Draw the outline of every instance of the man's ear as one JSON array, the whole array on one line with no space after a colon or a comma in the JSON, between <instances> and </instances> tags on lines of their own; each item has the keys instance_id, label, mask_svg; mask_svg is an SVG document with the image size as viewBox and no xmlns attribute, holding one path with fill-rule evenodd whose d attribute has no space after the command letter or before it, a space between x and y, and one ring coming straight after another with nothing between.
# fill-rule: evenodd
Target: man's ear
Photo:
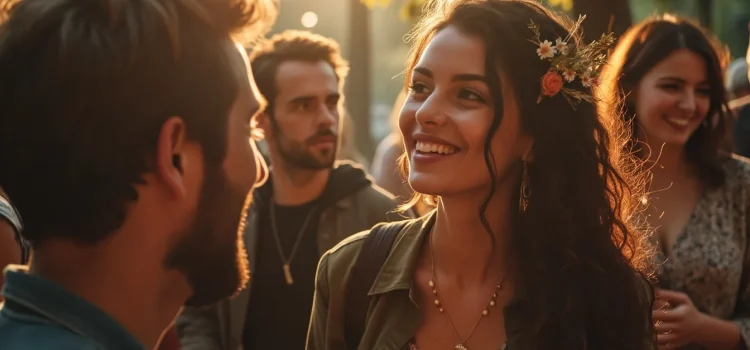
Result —
<instances>
[{"instance_id":1,"label":"man's ear","mask_svg":"<svg viewBox=\"0 0 750 350\"><path fill-rule=\"evenodd\" d=\"M156 169L157 179L167 185L167 186L176 198L186 197L187 187L184 180L184 173L185 167L190 161L189 157L186 151L187 133L185 124L183 119L179 117L170 117L162 126L157 140L156 155Z\"/></svg>"}]
</instances>

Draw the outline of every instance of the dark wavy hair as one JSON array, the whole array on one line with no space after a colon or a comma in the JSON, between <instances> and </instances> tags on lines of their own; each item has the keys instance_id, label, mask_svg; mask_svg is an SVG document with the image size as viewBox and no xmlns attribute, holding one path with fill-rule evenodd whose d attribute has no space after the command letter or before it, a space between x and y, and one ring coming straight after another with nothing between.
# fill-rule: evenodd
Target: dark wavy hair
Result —
<instances>
[{"instance_id":1,"label":"dark wavy hair","mask_svg":"<svg viewBox=\"0 0 750 350\"><path fill-rule=\"evenodd\" d=\"M128 206L139 198L135 187L144 183L144 175L152 170L157 137L162 126L170 117L179 116L184 120L189 140L200 144L207 167L218 168L226 156L228 114L243 85L234 67L242 63L239 53L233 51L232 35L250 40L268 31L276 15L276 4L268 0L107 0L91 1L69 0L0 0L0 96L4 97L0 109L0 183L25 219L24 235L34 247L47 239L64 238L87 244L98 243L120 227L126 218Z\"/></svg>"},{"instance_id":2,"label":"dark wavy hair","mask_svg":"<svg viewBox=\"0 0 750 350\"><path fill-rule=\"evenodd\" d=\"M686 49L702 57L706 64L709 87L710 106L706 119L690 138L685 146L688 163L692 166L704 186L711 188L719 187L724 184L725 178L722 162L729 157L731 149L726 128L729 108L724 83L723 73L729 59L728 52L717 39L692 20L667 14L649 18L628 30L620 39L601 75L601 83L597 92L604 115L621 118L625 123L616 122L631 129L624 131L631 136L630 140L623 144L624 150L645 157L648 152L658 152L658 150L645 150L646 144L637 139L639 126L635 117L635 107L633 99L628 96L633 94L643 77L655 66L677 50Z\"/></svg>"},{"instance_id":3,"label":"dark wavy hair","mask_svg":"<svg viewBox=\"0 0 750 350\"><path fill-rule=\"evenodd\" d=\"M536 342L533 349L593 349L626 350L655 348L655 337L651 324L652 289L648 282L650 253L645 235L635 228L630 216L641 207L639 199L643 187L636 177L635 159L620 150L621 136L609 133L593 104L585 102L574 108L560 95L537 102L540 91L540 79L551 68L548 61L540 60L532 43L533 33L527 26L530 19L539 25L542 39L553 40L571 35L572 22L557 15L535 2L524 0L456 0L452 1L432 1L425 9L425 14L410 36L413 45L407 68L407 84L412 70L429 41L441 29L451 26L482 39L486 47L486 76L499 78L488 80L494 107L494 116L484 144L484 158L492 183L485 202L478 214L489 234L494 236L487 223L487 204L493 195L499 176L490 145L503 117L502 88L513 88L518 102L522 130L534 138L533 161L528 166L528 182L531 192L527 209L515 217L511 239L519 285L531 309L530 323L525 328ZM593 93L576 80L565 87L584 92ZM574 49L582 42L576 32L568 44ZM408 158L401 157L402 172L409 173ZM426 196L418 195L409 203L414 204ZM502 84L499 77L501 70L507 78Z\"/></svg>"}]
</instances>

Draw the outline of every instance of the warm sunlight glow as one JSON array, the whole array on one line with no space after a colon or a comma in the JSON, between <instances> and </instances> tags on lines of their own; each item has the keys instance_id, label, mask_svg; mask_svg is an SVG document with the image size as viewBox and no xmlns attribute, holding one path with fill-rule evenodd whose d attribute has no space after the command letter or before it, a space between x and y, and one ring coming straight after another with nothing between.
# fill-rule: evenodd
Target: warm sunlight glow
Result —
<instances>
[{"instance_id":1,"label":"warm sunlight glow","mask_svg":"<svg viewBox=\"0 0 750 350\"><path fill-rule=\"evenodd\" d=\"M309 28L313 28L318 22L318 16L316 13L312 12L305 12L302 16L301 18L301 22L304 27Z\"/></svg>"}]
</instances>

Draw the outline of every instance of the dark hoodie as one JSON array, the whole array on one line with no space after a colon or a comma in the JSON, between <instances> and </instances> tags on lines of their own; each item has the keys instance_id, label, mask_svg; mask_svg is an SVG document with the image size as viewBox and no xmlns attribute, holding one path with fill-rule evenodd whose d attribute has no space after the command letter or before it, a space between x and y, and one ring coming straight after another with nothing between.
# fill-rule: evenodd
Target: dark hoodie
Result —
<instances>
[{"instance_id":1,"label":"dark hoodie","mask_svg":"<svg viewBox=\"0 0 750 350\"><path fill-rule=\"evenodd\" d=\"M304 349L313 299L316 268L321 254L318 250L317 237L320 214L338 201L370 185L371 181L362 168L348 163L340 163L332 170L325 188L320 197L311 202L293 207L274 205L278 237L285 257L289 258L298 237L302 239L290 265L294 282L291 286L286 284L282 267L283 261L279 253L271 223L269 210L273 192L272 175L264 186L255 191L254 204L260 215L254 268L252 272L252 291L245 328L244 349ZM300 233L309 214L311 216L304 233Z\"/></svg>"},{"instance_id":2,"label":"dark hoodie","mask_svg":"<svg viewBox=\"0 0 750 350\"><path fill-rule=\"evenodd\" d=\"M331 172L326 187L320 197L316 200L323 209L343 198L363 188L371 185L372 181L361 166L347 162L340 162ZM254 192L253 203L260 210L266 210L273 194L272 177L272 172L267 182L261 187Z\"/></svg>"}]
</instances>

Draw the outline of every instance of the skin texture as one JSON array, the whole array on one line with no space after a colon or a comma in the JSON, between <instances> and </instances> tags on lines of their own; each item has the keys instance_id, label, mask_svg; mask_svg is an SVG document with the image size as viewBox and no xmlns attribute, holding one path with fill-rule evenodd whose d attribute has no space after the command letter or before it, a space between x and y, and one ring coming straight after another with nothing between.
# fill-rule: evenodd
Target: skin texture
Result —
<instances>
[{"instance_id":1,"label":"skin texture","mask_svg":"<svg viewBox=\"0 0 750 350\"><path fill-rule=\"evenodd\" d=\"M0 219L0 267L4 268L6 266L10 264L17 264L21 262L21 254L20 247L15 237L15 230L6 220ZM4 281L4 277L0 276L0 289L1 289ZM0 296L0 302L4 300L2 296Z\"/></svg>"},{"instance_id":2,"label":"skin texture","mask_svg":"<svg viewBox=\"0 0 750 350\"><path fill-rule=\"evenodd\" d=\"M399 123L409 161L409 184L419 193L441 196L435 225L429 238L434 248L435 270L440 299L462 339L468 336L500 279L506 271L505 250L510 217L512 189L520 173L515 165L527 153L533 141L521 132L519 116L513 89L503 82L504 117L491 145L499 179L487 211L495 214L488 218L496 239L494 249L488 233L482 228L477 213L491 186L484 158L484 143L495 109L486 80L502 77L485 77L485 46L481 39L464 34L451 25L436 34L425 49L411 75L411 88L401 113ZM415 276L420 299L425 304L421 307L423 321L415 337L420 349L444 348L459 343L444 315L432 304L433 296L429 282L432 277L430 244L425 244ZM505 341L503 313L495 311L481 321L467 344L469 348L499 349ZM455 153L425 162L415 148L420 134L429 135L435 142L455 147ZM497 303L503 306L513 294L513 282L507 277L503 290L499 292Z\"/></svg>"},{"instance_id":3,"label":"skin texture","mask_svg":"<svg viewBox=\"0 0 750 350\"><path fill-rule=\"evenodd\" d=\"M277 94L274 102L273 116L264 113L259 116L259 124L268 142L273 173L274 202L283 205L298 205L309 202L320 196L325 187L335 160L339 142L339 125L341 121L339 110L339 102L341 95L337 78L333 67L325 61L313 62L291 60L280 63L276 75Z\"/></svg>"},{"instance_id":4,"label":"skin texture","mask_svg":"<svg viewBox=\"0 0 750 350\"><path fill-rule=\"evenodd\" d=\"M274 126L268 118L262 118L261 126L266 133L269 142L274 145L273 149L282 155L285 161L291 165L307 169L323 169L332 167L338 142L337 137L340 119L338 109L338 103L340 96L337 79L333 67L323 61L313 63L301 61L287 61L280 64L277 72L276 81L278 93L274 102L273 120Z\"/></svg>"},{"instance_id":5,"label":"skin texture","mask_svg":"<svg viewBox=\"0 0 750 350\"><path fill-rule=\"evenodd\" d=\"M20 263L22 258L20 246L15 236L15 228L6 220L0 217L0 268L4 269L7 265ZM4 274L0 274L0 288L1 290L4 282ZM0 195L5 198L6 194L0 188ZM4 299L1 294L0 296L0 301L1 303Z\"/></svg>"},{"instance_id":6,"label":"skin texture","mask_svg":"<svg viewBox=\"0 0 750 350\"><path fill-rule=\"evenodd\" d=\"M674 52L650 70L640 82L636 91L636 117L639 125L650 142L671 144L683 146L706 117L710 104L705 62L700 56L686 49L682 49ZM688 121L678 129L667 121L673 120Z\"/></svg>"}]
</instances>

